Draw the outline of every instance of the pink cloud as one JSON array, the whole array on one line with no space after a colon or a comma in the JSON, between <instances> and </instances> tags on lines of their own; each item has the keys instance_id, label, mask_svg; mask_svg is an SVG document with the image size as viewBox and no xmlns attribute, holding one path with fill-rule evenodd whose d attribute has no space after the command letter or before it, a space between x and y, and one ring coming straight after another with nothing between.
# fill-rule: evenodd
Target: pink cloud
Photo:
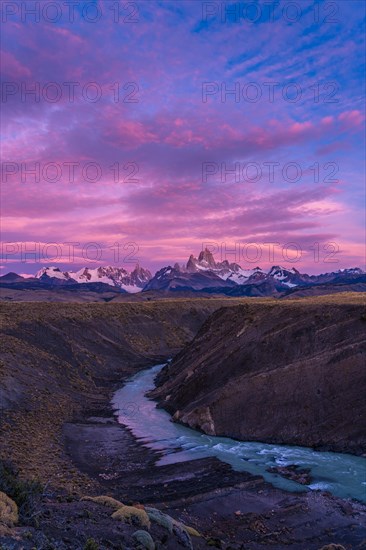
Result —
<instances>
[{"instance_id":1,"label":"pink cloud","mask_svg":"<svg viewBox=\"0 0 366 550\"><path fill-rule=\"evenodd\" d=\"M132 120L122 119L123 115L121 114L114 119L111 112L107 112L104 120L105 126L105 137L119 147L134 148L147 143L159 141L158 136L153 132L148 129L147 125L141 122Z\"/></svg>"},{"instance_id":2,"label":"pink cloud","mask_svg":"<svg viewBox=\"0 0 366 550\"><path fill-rule=\"evenodd\" d=\"M0 55L2 66L2 71L7 77L16 79L19 78L30 77L31 73L30 69L20 62L12 53L2 50L1 49Z\"/></svg>"},{"instance_id":3,"label":"pink cloud","mask_svg":"<svg viewBox=\"0 0 366 550\"><path fill-rule=\"evenodd\" d=\"M3 119L3 157L14 162L99 162L103 167L103 179L94 186L84 182L29 185L18 185L14 180L5 186L3 208L7 238L67 240L98 240L109 244L122 239L138 241L147 264L158 258L160 264L182 258L200 249L203 240L222 241L275 239L280 241L297 240L307 247L314 241L335 240L341 242L345 262L361 255L359 242L364 223L362 208L362 162L359 150L363 145L360 135L364 122L355 68L352 64L362 50L362 39L348 29L346 33L332 33L327 25L301 33L308 12L299 24L289 25L280 20L255 26L246 21L228 25L217 22L206 28L200 28L201 6L196 2L141 2L139 24L114 24L112 10L107 10L101 21L91 25L79 20L73 25L53 25L41 23L36 27L10 23L6 26L8 51L3 53L10 78L46 82L97 82L103 91L103 100L92 105L79 96L73 105L64 98L56 104L23 102L16 98L7 103ZM275 184L222 182L219 174L204 185L202 181L202 164L205 160L233 167L235 162L299 162L303 168L304 178L294 185L278 180ZM208 103L202 103L202 83L209 80L232 86L234 82L249 83L280 82L273 104L265 96L256 104L221 100L220 92ZM314 102L314 75L320 75L324 82L346 82L340 102L329 104L322 99L326 91L321 88L321 102ZM114 185L109 165L136 161L139 166L139 183ZM293 105L283 100L281 88L288 80L302 87L303 100ZM126 81L139 83L138 104L123 103L123 85ZM340 166L339 183L326 184L324 166L332 160ZM341 8L347 12L345 25L355 20L354 5L349 2ZM117 81L121 84L121 100L116 104L110 86ZM314 183L312 167L316 161L320 166L320 180Z\"/></svg>"},{"instance_id":4,"label":"pink cloud","mask_svg":"<svg viewBox=\"0 0 366 550\"><path fill-rule=\"evenodd\" d=\"M365 118L364 114L362 113L358 110L353 110L351 111L346 111L339 114L338 118L343 124L346 128L354 128L360 126L364 122Z\"/></svg>"}]
</instances>

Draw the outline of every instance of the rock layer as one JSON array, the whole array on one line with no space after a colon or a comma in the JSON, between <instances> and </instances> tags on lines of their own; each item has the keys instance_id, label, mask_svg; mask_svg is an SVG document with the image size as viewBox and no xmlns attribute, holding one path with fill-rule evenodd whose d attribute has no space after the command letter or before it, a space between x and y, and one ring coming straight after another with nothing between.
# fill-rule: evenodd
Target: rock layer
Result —
<instances>
[{"instance_id":1,"label":"rock layer","mask_svg":"<svg viewBox=\"0 0 366 550\"><path fill-rule=\"evenodd\" d=\"M310 446L342 452L364 453L366 449L366 435L364 429L366 417L366 404L364 398L366 386L366 330L365 299L362 295L343 294L335 296L292 301L248 303L216 311L205 323L195 338L158 377L158 386L151 394L176 420L212 435L226 436L243 440L254 440L275 443Z\"/></svg>"}]
</instances>

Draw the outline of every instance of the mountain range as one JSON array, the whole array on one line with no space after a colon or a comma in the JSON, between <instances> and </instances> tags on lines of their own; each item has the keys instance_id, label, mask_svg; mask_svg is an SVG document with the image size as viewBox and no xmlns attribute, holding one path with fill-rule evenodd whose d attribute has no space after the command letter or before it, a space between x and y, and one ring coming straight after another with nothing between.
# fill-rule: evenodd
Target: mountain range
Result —
<instances>
[{"instance_id":1,"label":"mountain range","mask_svg":"<svg viewBox=\"0 0 366 550\"><path fill-rule=\"evenodd\" d=\"M122 290L132 293L141 291L151 279L152 275L150 271L141 267L137 264L135 268L130 274L123 268L109 266L92 269L85 267L76 272L62 272L58 267L45 267L38 271L35 277L43 282L50 282L51 279L57 279L59 282L72 284L79 283L103 283L112 286L117 287Z\"/></svg>"},{"instance_id":2,"label":"mountain range","mask_svg":"<svg viewBox=\"0 0 366 550\"><path fill-rule=\"evenodd\" d=\"M59 286L64 288L75 289L81 288L99 292L112 288L122 293L134 293L144 291L190 291L214 294L218 293L233 296L263 296L288 294L299 289L328 285L364 285L366 281L366 272L360 268L343 269L318 275L310 275L299 272L295 267L287 268L276 265L267 270L258 267L243 269L239 264L226 261L216 262L211 251L205 248L196 259L192 254L185 265L176 264L161 268L153 277L150 271L137 265L130 273L123 268L110 266L91 269L86 267L76 271L63 271L54 266L44 267L37 272L35 276L22 276L12 272L0 277L0 285L4 287L20 288L54 288ZM362 286L359 290L366 290Z\"/></svg>"}]
</instances>

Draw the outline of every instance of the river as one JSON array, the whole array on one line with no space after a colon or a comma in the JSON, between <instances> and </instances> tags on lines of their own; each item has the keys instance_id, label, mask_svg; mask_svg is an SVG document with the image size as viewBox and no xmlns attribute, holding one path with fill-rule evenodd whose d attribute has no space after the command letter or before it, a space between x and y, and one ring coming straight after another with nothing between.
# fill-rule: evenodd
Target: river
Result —
<instances>
[{"instance_id":1,"label":"river","mask_svg":"<svg viewBox=\"0 0 366 550\"><path fill-rule=\"evenodd\" d=\"M115 392L112 402L120 423L129 428L137 439L149 448L159 452L160 457L157 466L207 457L215 457L222 461L231 465L234 470L243 471L262 476L267 481L279 488L294 492L313 490L324 490L342 498L353 498L366 503L366 459L348 454L315 451L311 448L252 442L243 442L224 437L209 436L171 421L170 413L156 407L156 402L147 398L145 394L154 387L154 378L164 365L157 366L141 371L128 380L122 388ZM297 465L301 468L311 468L312 484L305 486L267 471L269 467Z\"/></svg>"}]
</instances>

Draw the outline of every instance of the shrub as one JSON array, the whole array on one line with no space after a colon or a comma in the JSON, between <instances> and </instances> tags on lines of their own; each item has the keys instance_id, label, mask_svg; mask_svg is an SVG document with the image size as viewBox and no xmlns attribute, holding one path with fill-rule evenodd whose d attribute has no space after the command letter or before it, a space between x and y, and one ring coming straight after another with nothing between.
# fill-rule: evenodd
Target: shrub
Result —
<instances>
[{"instance_id":1,"label":"shrub","mask_svg":"<svg viewBox=\"0 0 366 550\"><path fill-rule=\"evenodd\" d=\"M147 550L155 550L155 544L151 536L148 532L143 530L140 530L133 533L132 538L141 546Z\"/></svg>"},{"instance_id":2,"label":"shrub","mask_svg":"<svg viewBox=\"0 0 366 550\"><path fill-rule=\"evenodd\" d=\"M123 506L112 514L112 518L118 520L128 523L135 523L143 527L150 528L150 521L148 516L145 510L140 509L133 506Z\"/></svg>"},{"instance_id":3,"label":"shrub","mask_svg":"<svg viewBox=\"0 0 366 550\"><path fill-rule=\"evenodd\" d=\"M113 510L117 510L120 508L124 506L125 505L121 502L111 497L103 495L94 497L86 496L84 497L80 500L85 501L90 501L115 509Z\"/></svg>"},{"instance_id":4,"label":"shrub","mask_svg":"<svg viewBox=\"0 0 366 550\"><path fill-rule=\"evenodd\" d=\"M91 538L87 540L84 546L84 550L99 550L99 546L96 541L92 538Z\"/></svg>"},{"instance_id":5,"label":"shrub","mask_svg":"<svg viewBox=\"0 0 366 550\"><path fill-rule=\"evenodd\" d=\"M179 528L184 531L189 535L191 535L197 537L201 537L201 535L197 530L178 521L172 518L173 524Z\"/></svg>"},{"instance_id":6,"label":"shrub","mask_svg":"<svg viewBox=\"0 0 366 550\"><path fill-rule=\"evenodd\" d=\"M167 530L170 532L168 533L173 533L173 522L172 518L168 515L155 508L146 507L146 511L150 520L155 523L161 526Z\"/></svg>"},{"instance_id":7,"label":"shrub","mask_svg":"<svg viewBox=\"0 0 366 550\"><path fill-rule=\"evenodd\" d=\"M4 492L0 492L0 524L7 525L5 526L11 527L18 522L18 508L16 503L8 496Z\"/></svg>"},{"instance_id":8,"label":"shrub","mask_svg":"<svg viewBox=\"0 0 366 550\"><path fill-rule=\"evenodd\" d=\"M30 520L35 513L40 507L41 498L43 493L43 486L37 481L22 480L18 477L18 473L14 467L8 462L0 462L0 490L10 497L17 504L20 520L26 521Z\"/></svg>"},{"instance_id":9,"label":"shrub","mask_svg":"<svg viewBox=\"0 0 366 550\"><path fill-rule=\"evenodd\" d=\"M166 529L171 533L173 532L173 527L176 526L180 529L186 532L189 536L201 537L201 535L197 530L178 521L166 514L155 508L150 507L146 507L146 511L151 521L156 523L160 525Z\"/></svg>"},{"instance_id":10,"label":"shrub","mask_svg":"<svg viewBox=\"0 0 366 550\"><path fill-rule=\"evenodd\" d=\"M195 529L189 526L182 524L183 529L185 529L190 536L199 537L203 536Z\"/></svg>"}]
</instances>

